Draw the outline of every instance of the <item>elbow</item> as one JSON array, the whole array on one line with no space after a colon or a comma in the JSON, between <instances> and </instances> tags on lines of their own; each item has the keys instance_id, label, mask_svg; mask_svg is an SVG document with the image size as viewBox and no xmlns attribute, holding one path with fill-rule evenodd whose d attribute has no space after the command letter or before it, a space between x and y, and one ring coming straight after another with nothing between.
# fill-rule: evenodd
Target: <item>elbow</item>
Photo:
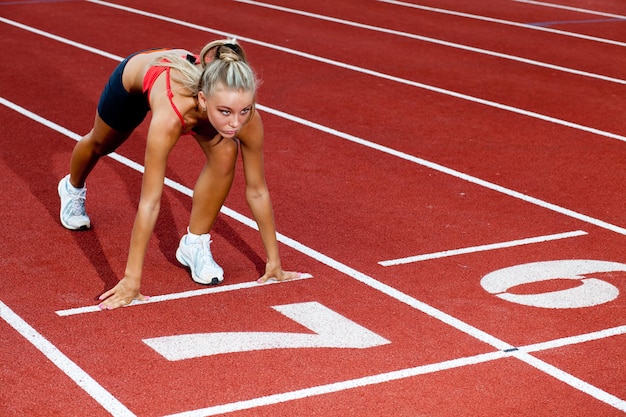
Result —
<instances>
[{"instance_id":1,"label":"elbow","mask_svg":"<svg viewBox=\"0 0 626 417\"><path fill-rule=\"evenodd\" d=\"M264 199L269 197L269 193L267 189L261 188L248 188L246 191L246 198L249 204L251 204L258 201L262 201Z\"/></svg>"},{"instance_id":2,"label":"elbow","mask_svg":"<svg viewBox=\"0 0 626 417\"><path fill-rule=\"evenodd\" d=\"M138 210L142 213L149 216L157 215L160 209L160 201L154 201L150 200L152 201L140 201L139 205Z\"/></svg>"}]
</instances>

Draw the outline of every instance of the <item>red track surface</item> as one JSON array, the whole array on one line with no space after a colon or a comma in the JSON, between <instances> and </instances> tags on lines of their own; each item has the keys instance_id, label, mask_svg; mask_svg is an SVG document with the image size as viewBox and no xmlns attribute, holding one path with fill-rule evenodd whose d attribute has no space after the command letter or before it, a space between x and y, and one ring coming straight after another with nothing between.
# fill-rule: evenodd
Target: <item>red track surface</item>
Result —
<instances>
[{"instance_id":1,"label":"red track surface","mask_svg":"<svg viewBox=\"0 0 626 417\"><path fill-rule=\"evenodd\" d=\"M624 4L617 0L595 1L592 12L587 1L559 1L569 9L503 0L471 1L430 0L420 9L377 1L272 1L286 10L232 1L123 1L126 10L87 1L0 2L0 101L3 226L0 308L0 416L186 415L285 416L621 416L626 412L626 218L623 201L626 188L626 25ZM153 296L153 302L109 312L92 312L98 296L122 275L142 175L123 161L105 158L90 177L87 206L94 228L74 234L59 225L56 183L66 173L75 139L89 129L102 86L120 57L148 47L177 46L195 49L228 33L237 36L264 82L258 95L266 129L266 174L272 191L284 268L309 272L313 278L276 285L254 285L263 267L263 249L257 232L248 226L241 171L213 232L215 259L226 269L225 283L206 292L172 300L184 291L204 291L175 260L174 252L187 224L191 202L189 192L204 161L192 139L183 139L172 154L167 176L182 189L167 188L144 270L143 293ZM170 362L146 344L145 339L196 333L277 332L289 335L314 333L272 307L316 302L391 343L365 348L281 348L217 354ZM566 308L529 306L499 298L480 284L488 273L535 262L548 262L537 274L557 265L550 279L511 287L506 293L518 298L580 288L593 276L603 287L576 297L577 302L600 298L593 306ZM566 262L577 259L615 263L612 269L566 280ZM142 165L145 124L116 153ZM383 266L379 262L442 252L425 260ZM515 242L464 254L444 251ZM548 32L503 22L547 24ZM520 240L539 237L538 242L523 244Z\"/></svg>"}]
</instances>

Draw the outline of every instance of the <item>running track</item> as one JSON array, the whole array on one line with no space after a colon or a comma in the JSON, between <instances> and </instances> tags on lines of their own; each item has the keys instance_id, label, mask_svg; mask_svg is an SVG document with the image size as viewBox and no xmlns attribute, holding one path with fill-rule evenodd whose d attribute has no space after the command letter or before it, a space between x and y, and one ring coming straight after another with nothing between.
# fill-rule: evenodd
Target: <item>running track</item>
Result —
<instances>
[{"instance_id":1,"label":"running track","mask_svg":"<svg viewBox=\"0 0 626 417\"><path fill-rule=\"evenodd\" d=\"M626 7L618 0L539 2L526 0L320 1L128 1L117 3L89 1L1 1L0 6L0 107L3 234L0 301L0 416L404 416L622 416L626 411L626 221L623 198L626 191ZM152 301L109 312L97 312L97 296L120 278L139 193L146 126L142 126L111 158L105 158L90 177L87 205L94 229L74 234L59 225L56 183L66 173L73 144L90 127L100 90L116 63L133 51L151 47L178 46L199 50L208 40L236 35L263 81L258 98L266 129L266 174L272 193L285 269L308 272L308 278L281 284L257 285L264 263L262 246L243 196L243 176L241 171L213 232L215 258L226 270L226 281L218 287L198 287L175 259L174 252L187 224L193 184L203 162L194 141L183 138L171 156L160 218L145 262L143 291Z\"/></svg>"}]
</instances>

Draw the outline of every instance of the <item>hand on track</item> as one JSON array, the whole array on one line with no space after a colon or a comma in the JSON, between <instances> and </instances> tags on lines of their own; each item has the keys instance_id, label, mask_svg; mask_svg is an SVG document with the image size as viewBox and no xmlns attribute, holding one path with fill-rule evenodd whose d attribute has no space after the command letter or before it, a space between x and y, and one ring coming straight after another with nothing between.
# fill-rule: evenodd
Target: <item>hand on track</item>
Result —
<instances>
[{"instance_id":1,"label":"hand on track","mask_svg":"<svg viewBox=\"0 0 626 417\"><path fill-rule=\"evenodd\" d=\"M103 294L98 298L104 301L99 304L100 309L105 310L110 310L131 304L136 299L140 301L146 301L150 298L139 293L139 286L135 285L125 277L117 283L117 285Z\"/></svg>"},{"instance_id":2,"label":"hand on track","mask_svg":"<svg viewBox=\"0 0 626 417\"><path fill-rule=\"evenodd\" d=\"M301 277L303 273L287 271L283 271L280 265L273 267L268 263L266 266L266 270L264 275L257 280L258 283L264 283L269 280L281 281L285 281Z\"/></svg>"}]
</instances>

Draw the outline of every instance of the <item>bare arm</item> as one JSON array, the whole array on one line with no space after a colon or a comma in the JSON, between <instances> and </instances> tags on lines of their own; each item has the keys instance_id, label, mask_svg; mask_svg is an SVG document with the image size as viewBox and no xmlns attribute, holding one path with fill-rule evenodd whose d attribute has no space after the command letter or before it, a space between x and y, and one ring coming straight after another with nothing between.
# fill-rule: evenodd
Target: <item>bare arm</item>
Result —
<instances>
[{"instance_id":1,"label":"bare arm","mask_svg":"<svg viewBox=\"0 0 626 417\"><path fill-rule=\"evenodd\" d=\"M240 140L246 184L246 199L259 228L260 235L267 255L267 261L265 273L258 281L263 283L269 279L275 279L280 281L294 278L300 275L295 272L287 272L282 270L278 246L273 210L269 192L265 178L263 155L263 144L264 136L261 118L258 112L254 112L252 118L240 132L238 136Z\"/></svg>"},{"instance_id":2,"label":"bare arm","mask_svg":"<svg viewBox=\"0 0 626 417\"><path fill-rule=\"evenodd\" d=\"M99 307L106 309L111 309L130 304L134 299L145 300L144 296L140 294L140 286L146 250L155 226L160 208L160 202L164 186L164 181L168 155L180 136L180 124L173 123L171 118L161 116L155 112L149 128L144 162L145 170L143 177L140 198L131 236L128 257L124 276L115 287L103 294L99 299L104 300Z\"/></svg>"}]
</instances>

